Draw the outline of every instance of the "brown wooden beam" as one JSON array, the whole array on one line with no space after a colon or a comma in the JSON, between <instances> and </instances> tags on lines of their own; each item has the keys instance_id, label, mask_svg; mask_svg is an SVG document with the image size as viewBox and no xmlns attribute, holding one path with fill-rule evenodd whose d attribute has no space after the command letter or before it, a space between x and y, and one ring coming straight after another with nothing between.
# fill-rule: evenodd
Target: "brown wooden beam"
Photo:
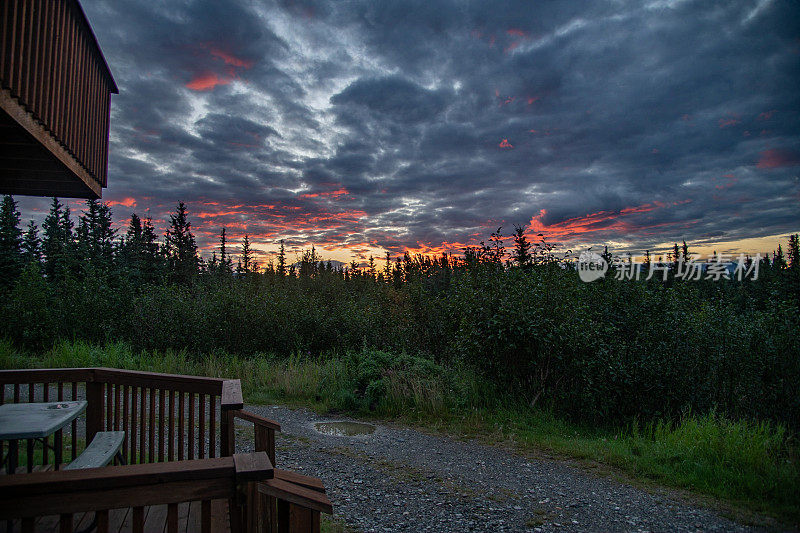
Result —
<instances>
[{"instance_id":1,"label":"brown wooden beam","mask_svg":"<svg viewBox=\"0 0 800 533\"><path fill-rule=\"evenodd\" d=\"M95 198L100 198L102 194L101 184L83 167L77 161L54 137L23 108L7 89L0 89L0 107L23 128L62 163L88 191Z\"/></svg>"}]
</instances>

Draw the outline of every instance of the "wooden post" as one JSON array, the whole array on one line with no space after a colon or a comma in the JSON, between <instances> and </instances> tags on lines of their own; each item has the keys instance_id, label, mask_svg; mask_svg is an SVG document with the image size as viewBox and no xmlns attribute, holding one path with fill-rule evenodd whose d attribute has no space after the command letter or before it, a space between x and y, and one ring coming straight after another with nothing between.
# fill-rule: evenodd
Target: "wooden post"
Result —
<instances>
[{"instance_id":1,"label":"wooden post","mask_svg":"<svg viewBox=\"0 0 800 533\"><path fill-rule=\"evenodd\" d=\"M167 526L167 533L178 533L178 524L179 520L178 515L178 504L174 503L168 505Z\"/></svg>"},{"instance_id":2,"label":"wooden post","mask_svg":"<svg viewBox=\"0 0 800 533\"><path fill-rule=\"evenodd\" d=\"M290 521L289 530L298 532L302 531L315 532L314 523L315 525L314 515L319 516L319 512L302 506L290 503L289 508ZM318 518L316 521L317 525L320 524ZM316 528L316 533L318 533L320 529Z\"/></svg>"},{"instance_id":3,"label":"wooden post","mask_svg":"<svg viewBox=\"0 0 800 533\"><path fill-rule=\"evenodd\" d=\"M274 467L275 465L275 433L274 429L257 424L255 424L254 428L255 444L254 451L265 451Z\"/></svg>"},{"instance_id":4,"label":"wooden post","mask_svg":"<svg viewBox=\"0 0 800 533\"><path fill-rule=\"evenodd\" d=\"M97 533L108 533L109 529L109 510L96 510Z\"/></svg>"},{"instance_id":5,"label":"wooden post","mask_svg":"<svg viewBox=\"0 0 800 533\"><path fill-rule=\"evenodd\" d=\"M54 441L54 459L55 465L54 467L56 470L60 469L63 461L63 430L59 429L55 434Z\"/></svg>"},{"instance_id":6,"label":"wooden post","mask_svg":"<svg viewBox=\"0 0 800 533\"><path fill-rule=\"evenodd\" d=\"M91 381L86 383L86 397L87 401L86 420L86 445L90 444L97 432L103 431L103 423L105 403L105 397L103 393L103 383Z\"/></svg>"},{"instance_id":7,"label":"wooden post","mask_svg":"<svg viewBox=\"0 0 800 533\"><path fill-rule=\"evenodd\" d=\"M289 533L290 517L290 506L289 502L284 500L278 499L277 502L277 533Z\"/></svg>"},{"instance_id":8,"label":"wooden post","mask_svg":"<svg viewBox=\"0 0 800 533\"><path fill-rule=\"evenodd\" d=\"M201 533L211 533L211 500L203 500L201 503ZM233 516L233 509L230 515Z\"/></svg>"},{"instance_id":9,"label":"wooden post","mask_svg":"<svg viewBox=\"0 0 800 533\"><path fill-rule=\"evenodd\" d=\"M18 466L19 458L19 440L8 440L7 470L7 474L15 474Z\"/></svg>"},{"instance_id":10,"label":"wooden post","mask_svg":"<svg viewBox=\"0 0 800 533\"><path fill-rule=\"evenodd\" d=\"M220 405L220 451L223 456L231 456L236 452L235 447L234 424L234 412L243 408L243 400L240 381L236 379L234 380L227 380L222 383Z\"/></svg>"},{"instance_id":11,"label":"wooden post","mask_svg":"<svg viewBox=\"0 0 800 533\"><path fill-rule=\"evenodd\" d=\"M232 418L230 411L223 410L220 414L219 427L219 440L220 454L224 457L229 457L234 454L231 448L231 438L228 434L229 429L233 424Z\"/></svg>"},{"instance_id":12,"label":"wooden post","mask_svg":"<svg viewBox=\"0 0 800 533\"><path fill-rule=\"evenodd\" d=\"M136 533L143 533L144 523L144 508L140 506L132 508L132 531Z\"/></svg>"}]
</instances>

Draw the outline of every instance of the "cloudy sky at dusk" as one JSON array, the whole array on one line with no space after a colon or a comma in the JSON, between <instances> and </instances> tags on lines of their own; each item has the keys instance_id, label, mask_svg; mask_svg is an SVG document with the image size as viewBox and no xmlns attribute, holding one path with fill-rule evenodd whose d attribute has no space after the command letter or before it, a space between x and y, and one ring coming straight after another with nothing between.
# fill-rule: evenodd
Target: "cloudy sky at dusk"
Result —
<instances>
[{"instance_id":1,"label":"cloudy sky at dusk","mask_svg":"<svg viewBox=\"0 0 800 533\"><path fill-rule=\"evenodd\" d=\"M605 242L618 249L644 250L678 240L757 252L774 248L786 234L800 230L800 9L797 2L780 0L704 1L513 2L421 1L221 1L81 0L121 92L113 97L109 188L103 192L117 219L149 213L160 227L179 199L188 203L199 244L209 249L223 225L235 239L248 232L261 250L271 250L281 237L294 247L317 245L326 257L341 259L390 252L452 250L480 241L501 224L509 234L515 224L525 224L574 249ZM19 198L26 219L47 208L47 199Z\"/></svg>"}]
</instances>

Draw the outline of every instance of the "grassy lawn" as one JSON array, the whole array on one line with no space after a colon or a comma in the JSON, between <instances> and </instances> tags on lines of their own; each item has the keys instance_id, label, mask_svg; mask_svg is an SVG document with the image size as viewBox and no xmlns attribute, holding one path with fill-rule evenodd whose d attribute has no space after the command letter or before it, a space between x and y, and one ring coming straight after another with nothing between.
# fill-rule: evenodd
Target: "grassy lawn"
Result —
<instances>
[{"instance_id":1,"label":"grassy lawn","mask_svg":"<svg viewBox=\"0 0 800 533\"><path fill-rule=\"evenodd\" d=\"M40 355L20 353L6 343L0 343L0 368L102 366L164 372L241 378L247 403L275 403L309 407L321 412L338 411L364 417L386 419L456 436L472 437L509 446L524 454L545 452L596 464L636 482L683 489L746 520L748 513L764 513L787 525L800 524L800 475L797 440L779 425L730 420L711 414L688 416L677 422L632 423L624 428L598 428L568 422L546 411L533 409L500 397L469 370L446 368L405 356L389 357L383 353L340 354L317 358L297 357L278 359L263 355L245 359L225 354L197 356L179 352L139 353L117 343L100 348L78 343L63 343ZM347 531L334 520L326 525L327 531Z\"/></svg>"}]
</instances>

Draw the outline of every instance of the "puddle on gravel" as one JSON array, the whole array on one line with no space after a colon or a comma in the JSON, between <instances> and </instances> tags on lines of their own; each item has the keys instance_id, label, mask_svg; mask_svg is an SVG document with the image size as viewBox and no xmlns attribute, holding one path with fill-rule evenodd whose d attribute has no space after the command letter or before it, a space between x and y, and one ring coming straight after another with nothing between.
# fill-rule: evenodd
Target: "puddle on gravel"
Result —
<instances>
[{"instance_id":1,"label":"puddle on gravel","mask_svg":"<svg viewBox=\"0 0 800 533\"><path fill-rule=\"evenodd\" d=\"M314 424L314 428L319 432L326 435L337 436L355 436L372 434L375 430L375 426L371 424L356 422L340 421L338 422L322 422Z\"/></svg>"}]
</instances>

